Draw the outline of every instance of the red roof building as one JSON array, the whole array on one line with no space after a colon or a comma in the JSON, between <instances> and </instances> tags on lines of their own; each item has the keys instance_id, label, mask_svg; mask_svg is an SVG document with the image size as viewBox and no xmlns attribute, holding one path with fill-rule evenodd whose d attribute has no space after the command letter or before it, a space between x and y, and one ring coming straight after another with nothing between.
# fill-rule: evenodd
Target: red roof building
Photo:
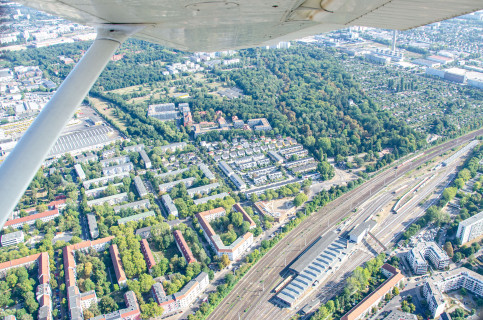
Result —
<instances>
[{"instance_id":1,"label":"red roof building","mask_svg":"<svg viewBox=\"0 0 483 320\"><path fill-rule=\"evenodd\" d=\"M178 248L181 252L187 263L189 264L197 261L194 257L191 250L190 249L185 240L183 235L180 230L175 230L174 232L174 236Z\"/></svg>"},{"instance_id":2,"label":"red roof building","mask_svg":"<svg viewBox=\"0 0 483 320\"><path fill-rule=\"evenodd\" d=\"M377 305L385 296L386 294L391 292L393 288L401 282L404 278L400 270L392 266L385 264L381 267L384 274L389 277L386 281L381 284L378 288L366 297L342 317L341 316L341 320L351 320L362 319L367 313L371 311L373 306Z\"/></svg>"},{"instance_id":3,"label":"red roof building","mask_svg":"<svg viewBox=\"0 0 483 320\"><path fill-rule=\"evenodd\" d=\"M116 244L112 244L109 249L115 272L118 284L121 286L125 286L127 281L127 279L124 271L123 268L120 256L117 245Z\"/></svg>"},{"instance_id":4,"label":"red roof building","mask_svg":"<svg viewBox=\"0 0 483 320\"><path fill-rule=\"evenodd\" d=\"M253 220L250 216L242 207L239 203L236 203L233 207L236 211L242 213L243 219L244 221L248 221L250 224L250 229L255 228L256 226L255 222Z\"/></svg>"},{"instance_id":5,"label":"red roof building","mask_svg":"<svg viewBox=\"0 0 483 320\"><path fill-rule=\"evenodd\" d=\"M15 229L22 228L22 226L26 223L30 225L34 224L36 220L40 220L44 222L50 221L58 216L59 216L59 212L57 208L54 209L49 211L41 212L43 213L38 213L24 217L7 221L4 226L3 228L5 229L9 227L11 227Z\"/></svg>"},{"instance_id":6,"label":"red roof building","mask_svg":"<svg viewBox=\"0 0 483 320\"><path fill-rule=\"evenodd\" d=\"M142 239L141 242L141 249L145 259L148 271L151 271L151 267L152 269L154 267L156 263L153 256L149 246L149 244L146 239Z\"/></svg>"}]
</instances>

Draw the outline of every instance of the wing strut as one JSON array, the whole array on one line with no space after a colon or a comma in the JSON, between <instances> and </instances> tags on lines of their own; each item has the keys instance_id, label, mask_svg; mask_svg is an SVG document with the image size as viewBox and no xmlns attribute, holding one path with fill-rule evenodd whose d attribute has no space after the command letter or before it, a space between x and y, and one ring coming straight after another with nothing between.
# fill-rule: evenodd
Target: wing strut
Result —
<instances>
[{"instance_id":1,"label":"wing strut","mask_svg":"<svg viewBox=\"0 0 483 320\"><path fill-rule=\"evenodd\" d=\"M2 228L53 146L60 135L63 128L73 116L76 110L109 61L115 51L129 36L142 29L145 25L107 24L97 26L97 37L89 49L63 82L49 102L45 106L19 141L14 149L0 166L0 228Z\"/></svg>"}]
</instances>

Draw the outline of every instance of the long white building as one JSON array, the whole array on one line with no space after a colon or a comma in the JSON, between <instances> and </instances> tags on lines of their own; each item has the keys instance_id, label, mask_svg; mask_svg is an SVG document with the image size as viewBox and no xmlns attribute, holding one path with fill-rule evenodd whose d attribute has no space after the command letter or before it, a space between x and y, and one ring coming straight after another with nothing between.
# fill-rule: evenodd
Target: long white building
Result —
<instances>
[{"instance_id":1,"label":"long white building","mask_svg":"<svg viewBox=\"0 0 483 320\"><path fill-rule=\"evenodd\" d=\"M412 269L415 274L426 274L428 267L428 263L426 259L430 260L437 269L443 269L449 265L450 259L448 255L434 242L421 242L415 247L407 254L407 259Z\"/></svg>"},{"instance_id":2,"label":"long white building","mask_svg":"<svg viewBox=\"0 0 483 320\"><path fill-rule=\"evenodd\" d=\"M460 240L461 244L464 244L482 235L483 235L483 211L465 220L460 222L458 228L457 232L456 237Z\"/></svg>"}]
</instances>

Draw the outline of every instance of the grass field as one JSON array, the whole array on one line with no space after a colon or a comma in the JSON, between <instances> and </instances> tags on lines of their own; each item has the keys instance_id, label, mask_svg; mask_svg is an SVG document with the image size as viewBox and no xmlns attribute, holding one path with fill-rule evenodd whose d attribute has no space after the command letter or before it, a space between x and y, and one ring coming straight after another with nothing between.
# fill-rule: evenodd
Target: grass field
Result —
<instances>
[{"instance_id":1,"label":"grass field","mask_svg":"<svg viewBox=\"0 0 483 320\"><path fill-rule=\"evenodd\" d=\"M110 120L118 125L122 130L126 130L126 125L124 121L123 121L118 117L113 114L113 108L109 108L109 107L108 103L104 101L97 98L92 97L88 97L89 101L96 111L110 119Z\"/></svg>"}]
</instances>

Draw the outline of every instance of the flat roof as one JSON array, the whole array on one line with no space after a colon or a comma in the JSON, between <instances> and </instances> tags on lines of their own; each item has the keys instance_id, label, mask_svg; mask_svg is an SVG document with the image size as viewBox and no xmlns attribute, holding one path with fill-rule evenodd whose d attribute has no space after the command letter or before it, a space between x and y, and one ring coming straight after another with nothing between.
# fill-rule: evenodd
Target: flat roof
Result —
<instances>
[{"instance_id":1,"label":"flat roof","mask_svg":"<svg viewBox=\"0 0 483 320\"><path fill-rule=\"evenodd\" d=\"M145 212L127 217L123 218L117 220L118 224L122 224L126 223L130 221L135 221L139 220L144 219L150 216L155 216L155 212L153 211L147 211L149 212Z\"/></svg>"},{"instance_id":2,"label":"flat roof","mask_svg":"<svg viewBox=\"0 0 483 320\"><path fill-rule=\"evenodd\" d=\"M313 261L327 249L331 243L335 241L338 236L338 234L334 232L329 232L321 236L316 240L292 263L289 268L290 269L298 274L300 273Z\"/></svg>"},{"instance_id":3,"label":"flat roof","mask_svg":"<svg viewBox=\"0 0 483 320\"><path fill-rule=\"evenodd\" d=\"M465 227L472 225L477 222L483 220L483 211L469 218L464 220L465 221L461 221L459 225Z\"/></svg>"},{"instance_id":4,"label":"flat roof","mask_svg":"<svg viewBox=\"0 0 483 320\"><path fill-rule=\"evenodd\" d=\"M59 155L69 152L88 147L92 147L96 146L100 144L107 144L116 140L120 139L118 132L112 128L108 126L96 126L91 128L66 134L59 137L56 143L49 153L48 157Z\"/></svg>"}]
</instances>

